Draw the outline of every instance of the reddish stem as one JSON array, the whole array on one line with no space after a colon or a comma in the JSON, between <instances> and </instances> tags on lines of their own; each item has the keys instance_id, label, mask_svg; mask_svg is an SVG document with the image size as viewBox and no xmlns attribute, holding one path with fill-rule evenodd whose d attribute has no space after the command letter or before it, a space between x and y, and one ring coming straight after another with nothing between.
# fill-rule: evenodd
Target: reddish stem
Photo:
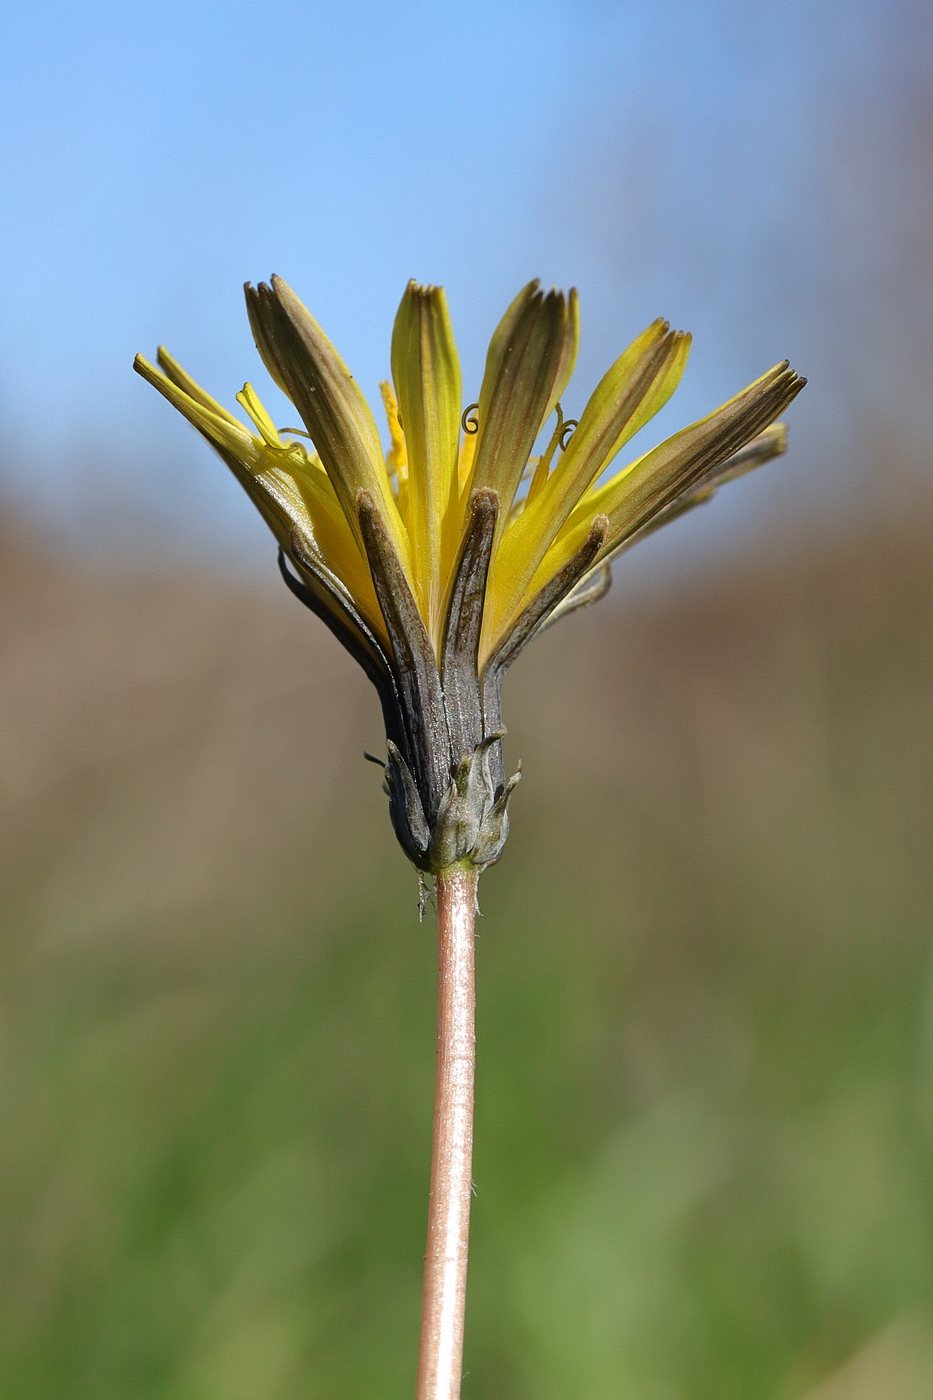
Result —
<instances>
[{"instance_id":1,"label":"reddish stem","mask_svg":"<svg viewBox=\"0 0 933 1400\"><path fill-rule=\"evenodd\" d=\"M424 1277L422 1325L416 1400L458 1400L461 1382L471 1189L475 1043L474 925L478 871L455 866L435 878L439 939L439 1004L434 1132L427 1248Z\"/></svg>"}]
</instances>

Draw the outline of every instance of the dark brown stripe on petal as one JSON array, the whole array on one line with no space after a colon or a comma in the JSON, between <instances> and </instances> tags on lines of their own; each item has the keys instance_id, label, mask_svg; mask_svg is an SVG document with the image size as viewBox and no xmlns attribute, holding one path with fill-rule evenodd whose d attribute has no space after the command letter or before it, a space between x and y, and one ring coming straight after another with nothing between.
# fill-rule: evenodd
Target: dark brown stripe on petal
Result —
<instances>
[{"instance_id":1,"label":"dark brown stripe on petal","mask_svg":"<svg viewBox=\"0 0 933 1400\"><path fill-rule=\"evenodd\" d=\"M483 738L483 720L477 665L488 572L499 507L499 495L489 488L472 491L468 504L466 532L454 576L447 609L442 654L441 677L454 764L474 750Z\"/></svg>"},{"instance_id":2,"label":"dark brown stripe on petal","mask_svg":"<svg viewBox=\"0 0 933 1400\"><path fill-rule=\"evenodd\" d=\"M355 499L358 488L370 491L387 517L394 512L378 432L370 410L359 389L334 347L287 286L275 277L271 288L266 282L246 295L257 345L264 358L268 358L302 418L354 534L359 530Z\"/></svg>"},{"instance_id":3,"label":"dark brown stripe on petal","mask_svg":"<svg viewBox=\"0 0 933 1400\"><path fill-rule=\"evenodd\" d=\"M500 536L534 443L553 402L562 391L576 351L575 320L563 293L553 290L545 294L534 281L519 294L502 319L490 346L478 409L479 433L472 478L475 487L490 487L498 491L504 509L498 525Z\"/></svg>"},{"instance_id":4,"label":"dark brown stripe on petal","mask_svg":"<svg viewBox=\"0 0 933 1400\"><path fill-rule=\"evenodd\" d=\"M728 404L710 421L696 425L697 433L693 446L683 449L683 458L655 485L650 484L650 453L645 464L649 479L642 504L622 533L610 540L605 557L615 553L620 545L630 540L684 493L699 485L778 417L807 383L785 361L774 368L762 383L751 388L735 402ZM662 444L655 452L662 453L667 445Z\"/></svg>"},{"instance_id":5,"label":"dark brown stripe on petal","mask_svg":"<svg viewBox=\"0 0 933 1400\"><path fill-rule=\"evenodd\" d=\"M356 496L362 537L377 596L394 654L394 666L409 735L413 774L417 782L429 824L433 824L437 811L451 780L451 752L440 678L431 642L388 533L369 492L360 491Z\"/></svg>"},{"instance_id":6,"label":"dark brown stripe on petal","mask_svg":"<svg viewBox=\"0 0 933 1400\"><path fill-rule=\"evenodd\" d=\"M250 283L245 283L244 290L248 317L256 348L268 372L282 392L288 395L289 391L278 364L278 352L274 353L264 324L259 293Z\"/></svg>"},{"instance_id":7,"label":"dark brown stripe on petal","mask_svg":"<svg viewBox=\"0 0 933 1400\"><path fill-rule=\"evenodd\" d=\"M744 447L733 453L721 463L707 470L690 486L652 516L634 533L626 537L620 545L612 551L603 567L608 567L608 559L614 559L649 535L697 506L708 502L723 485L746 474L783 453L785 449L786 428L781 435L776 435L773 427L761 433Z\"/></svg>"}]
</instances>

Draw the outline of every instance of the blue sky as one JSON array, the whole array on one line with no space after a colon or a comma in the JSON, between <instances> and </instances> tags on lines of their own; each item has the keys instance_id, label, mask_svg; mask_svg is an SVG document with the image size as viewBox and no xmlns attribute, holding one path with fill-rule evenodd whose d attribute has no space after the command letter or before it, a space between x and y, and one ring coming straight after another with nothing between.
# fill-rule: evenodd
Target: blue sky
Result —
<instances>
[{"instance_id":1,"label":"blue sky","mask_svg":"<svg viewBox=\"0 0 933 1400\"><path fill-rule=\"evenodd\" d=\"M0 414L7 495L50 524L117 546L134 529L202 548L209 557L267 548L260 529L209 451L130 370L133 354L164 342L210 390L229 401L248 376L265 392L242 309L241 282L281 272L327 328L368 393L386 373L391 319L407 277L446 284L463 357L465 392L478 385L487 338L505 304L528 277L581 288L583 342L571 410L627 341L658 313L695 331L694 356L683 387L657 426L669 430L704 412L785 354L816 380L794 412L795 457L771 473L779 481L742 483L697 540L839 489L826 461L850 451L852 403L864 403L863 358L847 359L845 340L857 332L852 293L914 233L875 216L855 118L866 113L880 146L877 169L910 170L884 154L904 138L890 99L929 58L929 27L913 4L847 6L834 0L751 7L727 0L452 3L264 3L165 0L158 6L40 3L10 7L0 108L0 250L6 285L0 332ZM876 313L871 333L897 335L894 313ZM840 308L853 322L842 334L825 323ZM878 391L884 404L903 389L903 376Z\"/></svg>"}]
</instances>

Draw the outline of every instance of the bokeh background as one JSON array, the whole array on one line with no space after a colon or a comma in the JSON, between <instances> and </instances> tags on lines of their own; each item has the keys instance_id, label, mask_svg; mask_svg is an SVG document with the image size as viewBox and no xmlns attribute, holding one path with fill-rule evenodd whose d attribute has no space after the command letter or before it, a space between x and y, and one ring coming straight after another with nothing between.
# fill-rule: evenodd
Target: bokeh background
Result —
<instances>
[{"instance_id":1,"label":"bokeh background","mask_svg":"<svg viewBox=\"0 0 933 1400\"><path fill-rule=\"evenodd\" d=\"M415 880L392 841L376 774L360 757L381 742L375 697L334 643L276 582L272 542L211 451L129 370L133 354L162 342L227 403L247 376L286 419L250 344L239 284L281 271L320 317L369 393L387 372L390 319L408 276L447 285L470 398L499 312L529 276L581 288L584 338L570 413L620 348L659 312L696 333L685 384L646 436L690 422L786 355L812 382L790 412L791 452L623 559L609 600L542 637L508 681L509 759L525 761L507 857L484 877L480 932L477 1148L465 1400L928 1400L933 1393L933 559L933 11L919 0L814 0L751 6L731 0L259 3L164 0L158 7L37 2L6 14L0 113L0 252L5 273L0 335L0 867L0 1392L14 1400L383 1400L412 1394L427 1191L434 1034L434 929L417 921Z\"/></svg>"}]
</instances>

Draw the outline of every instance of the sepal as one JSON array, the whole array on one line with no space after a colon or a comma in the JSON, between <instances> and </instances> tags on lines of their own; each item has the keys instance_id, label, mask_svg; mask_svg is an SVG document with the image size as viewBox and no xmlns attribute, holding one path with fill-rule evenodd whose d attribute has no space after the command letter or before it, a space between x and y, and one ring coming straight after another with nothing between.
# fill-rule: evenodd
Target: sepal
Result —
<instances>
[{"instance_id":1,"label":"sepal","mask_svg":"<svg viewBox=\"0 0 933 1400\"><path fill-rule=\"evenodd\" d=\"M411 771L397 747L391 740L387 740L388 759L383 786L389 798L390 817L397 839L408 856L418 869L431 870L426 860L431 834L424 812L418 788Z\"/></svg>"},{"instance_id":2,"label":"sepal","mask_svg":"<svg viewBox=\"0 0 933 1400\"><path fill-rule=\"evenodd\" d=\"M397 838L411 861L422 872L436 874L454 865L464 863L481 870L499 860L508 834L508 807L511 796L520 779L520 769L506 785L497 787L492 753L502 740L503 730L484 738L471 753L460 760L439 806L433 827L429 827L414 776L395 744L387 742L388 758L383 786L389 797L390 815Z\"/></svg>"}]
</instances>

